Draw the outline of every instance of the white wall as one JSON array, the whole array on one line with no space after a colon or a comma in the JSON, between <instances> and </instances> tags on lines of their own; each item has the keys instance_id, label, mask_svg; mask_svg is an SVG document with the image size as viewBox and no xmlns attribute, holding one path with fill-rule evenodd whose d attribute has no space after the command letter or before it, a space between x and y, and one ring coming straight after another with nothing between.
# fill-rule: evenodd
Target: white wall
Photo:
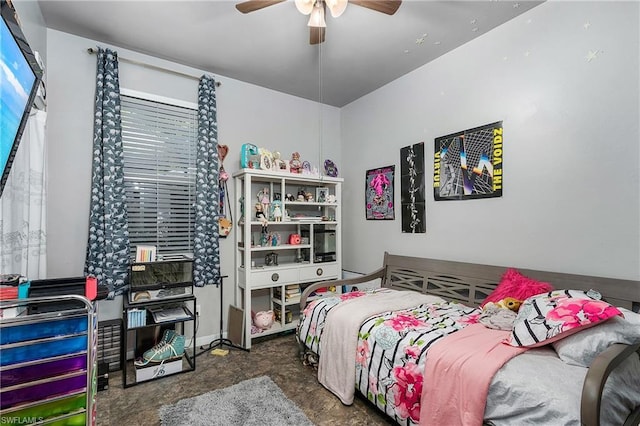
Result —
<instances>
[{"instance_id":1,"label":"white wall","mask_svg":"<svg viewBox=\"0 0 640 426\"><path fill-rule=\"evenodd\" d=\"M344 268L365 273L379 267L384 249L394 253L634 279L640 279L640 188L639 165L638 2L556 2L550 1L340 110L218 76L219 140L232 149L224 164L230 173L237 169L239 146L248 141L289 155L295 149L316 164L321 139L323 158L333 158L344 178ZM48 86L48 185L49 203L48 268L50 278L82 274L86 244L90 177L95 58L85 52L97 42L52 30L42 37L41 17L28 1L18 1L16 7L26 25L24 31L35 49L46 49ZM364 221L364 170L399 162L399 148L424 140L428 160L433 156L433 138L502 119L505 127L505 182L503 198L460 202L434 202L430 191L427 200L427 234L401 234L399 208L396 221ZM121 62L121 86L195 102L198 82ZM198 336L218 333L218 289L210 288L197 290L204 312ZM199 75L200 71L117 48L120 55ZM233 275L233 240L222 241L223 273ZM121 315L116 302L101 310L114 317ZM584 59L589 51L600 51L593 61ZM427 185L431 184L431 162L427 160ZM225 305L232 302L231 292L226 290Z\"/></svg>"},{"instance_id":2,"label":"white wall","mask_svg":"<svg viewBox=\"0 0 640 426\"><path fill-rule=\"evenodd\" d=\"M344 178L344 268L357 272L372 271L381 264L383 252L481 263L640 280L639 75L639 2L561 2L549 1L427 65L342 108L343 159L350 159L350 166L340 169ZM504 120L504 197L471 201L434 202L432 188L434 138L500 120ZM401 234L399 183L396 187L396 221L365 221L363 185L366 170L395 163L399 175L399 148L424 141L427 161L427 234ZM596 58L588 62L586 58L589 51L598 51Z\"/></svg>"},{"instance_id":3,"label":"white wall","mask_svg":"<svg viewBox=\"0 0 640 426\"><path fill-rule=\"evenodd\" d=\"M97 46L96 41L49 29L47 33L48 48L49 102L48 137L48 253L47 264L49 277L77 276L83 274L87 235L92 150L96 57L87 53L87 48ZM317 165L320 155L340 163L340 124L339 109L320 105L316 103L221 76L214 77L223 84L217 90L219 143L230 146L230 152L224 163L226 170L231 173L239 169L239 151L242 144L248 142L282 153L288 159L292 151L299 151L303 159ZM124 59L136 60L198 76L203 75L201 71L101 43L101 46L117 49L120 59L120 87L197 103L197 78L188 78L128 63ZM218 333L219 290L212 286L195 290L203 315L198 335L206 336ZM224 306L233 303L235 275L233 241L229 238L221 241L222 273L230 276L225 281ZM101 317L117 317L121 316L119 302L101 304Z\"/></svg>"}]
</instances>

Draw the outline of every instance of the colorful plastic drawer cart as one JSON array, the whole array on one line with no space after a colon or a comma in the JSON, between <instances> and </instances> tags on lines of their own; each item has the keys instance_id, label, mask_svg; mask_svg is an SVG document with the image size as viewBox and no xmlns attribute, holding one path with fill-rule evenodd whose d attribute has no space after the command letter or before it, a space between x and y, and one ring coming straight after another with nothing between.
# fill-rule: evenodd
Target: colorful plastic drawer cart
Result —
<instances>
[{"instance_id":1,"label":"colorful plastic drawer cart","mask_svg":"<svg viewBox=\"0 0 640 426\"><path fill-rule=\"evenodd\" d=\"M2 308L13 302L25 308L20 316L0 321L0 424L89 425L95 425L95 355L97 316L91 302L80 296L60 296L51 298L23 299L16 301L2 301ZM59 311L30 313L29 304L47 302L69 298L82 300L85 307Z\"/></svg>"}]
</instances>

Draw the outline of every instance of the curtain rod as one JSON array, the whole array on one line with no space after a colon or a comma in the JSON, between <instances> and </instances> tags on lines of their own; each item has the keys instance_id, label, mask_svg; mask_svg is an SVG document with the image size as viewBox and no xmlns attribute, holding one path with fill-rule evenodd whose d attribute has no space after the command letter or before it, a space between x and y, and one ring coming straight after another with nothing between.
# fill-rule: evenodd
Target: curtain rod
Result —
<instances>
[{"instance_id":1,"label":"curtain rod","mask_svg":"<svg viewBox=\"0 0 640 426\"><path fill-rule=\"evenodd\" d=\"M180 76L187 77L192 79L199 80L200 77L162 67L144 62L121 57L117 57L124 62L127 62L132 64L165 72ZM88 48L87 51L90 54L96 54L97 50L93 48ZM221 86L221 82L216 81L216 87Z\"/></svg>"}]
</instances>

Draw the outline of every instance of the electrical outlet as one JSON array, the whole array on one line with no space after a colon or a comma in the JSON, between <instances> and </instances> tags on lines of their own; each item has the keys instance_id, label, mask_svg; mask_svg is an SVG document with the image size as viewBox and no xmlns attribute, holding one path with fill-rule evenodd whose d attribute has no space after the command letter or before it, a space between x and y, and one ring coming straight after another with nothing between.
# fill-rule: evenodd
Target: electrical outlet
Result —
<instances>
[{"instance_id":1,"label":"electrical outlet","mask_svg":"<svg viewBox=\"0 0 640 426\"><path fill-rule=\"evenodd\" d=\"M201 310L201 305L197 304L199 305L196 305L196 315L199 316L200 316Z\"/></svg>"}]
</instances>

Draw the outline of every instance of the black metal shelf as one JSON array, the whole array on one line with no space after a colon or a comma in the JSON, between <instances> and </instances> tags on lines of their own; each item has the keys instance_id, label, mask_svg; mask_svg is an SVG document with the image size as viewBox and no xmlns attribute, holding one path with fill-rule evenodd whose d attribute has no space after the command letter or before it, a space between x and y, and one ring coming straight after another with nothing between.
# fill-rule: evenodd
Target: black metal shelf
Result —
<instances>
[{"instance_id":1,"label":"black metal shelf","mask_svg":"<svg viewBox=\"0 0 640 426\"><path fill-rule=\"evenodd\" d=\"M157 380L173 374L179 374L196 370L196 355L195 351L196 343L196 314L196 296L190 295L183 297L148 301L137 303L131 303L125 298L123 308L124 336L122 350L122 359L125 360L123 367L123 387L126 388L151 381ZM149 348L139 348L139 334L151 329L155 335L157 328L164 329L168 328L179 329L181 334L185 335L185 352L181 360L181 370L167 373L160 371L151 378L138 381L137 377L138 369L134 364L136 357ZM154 321L150 308L164 307L170 308L182 306L189 317L159 322ZM130 327L128 312L133 309L146 309L146 325ZM134 360L127 360L127 349L129 345L131 333L135 342L134 349ZM189 347L186 346L188 341L185 332L185 324L191 322L193 325ZM162 368L162 364L150 364L142 369ZM126 379L128 375L133 375L136 380L130 382Z\"/></svg>"}]
</instances>

